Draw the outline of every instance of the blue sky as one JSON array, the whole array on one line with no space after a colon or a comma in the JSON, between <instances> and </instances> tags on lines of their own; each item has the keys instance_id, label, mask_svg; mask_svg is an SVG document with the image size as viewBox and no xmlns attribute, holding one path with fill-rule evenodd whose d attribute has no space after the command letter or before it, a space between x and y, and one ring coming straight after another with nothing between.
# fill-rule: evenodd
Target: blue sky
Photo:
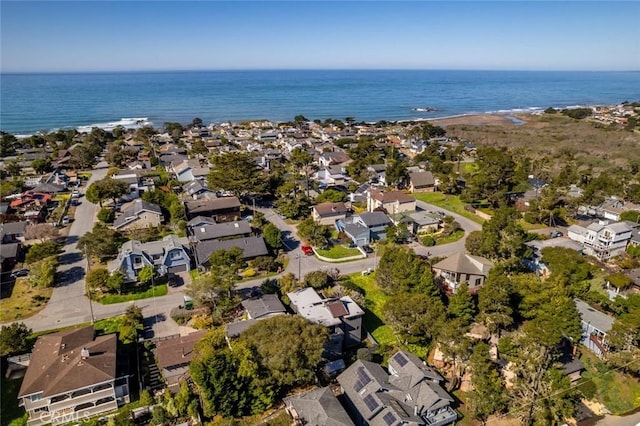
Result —
<instances>
[{"instance_id":1,"label":"blue sky","mask_svg":"<svg viewBox=\"0 0 640 426\"><path fill-rule=\"evenodd\" d=\"M547 2L543 1L459 2L375 2L355 1L229 2L91 1L59 2L1 1L1 72L156 70L283 69L487 69L518 70L640 70L640 2Z\"/></svg>"}]
</instances>

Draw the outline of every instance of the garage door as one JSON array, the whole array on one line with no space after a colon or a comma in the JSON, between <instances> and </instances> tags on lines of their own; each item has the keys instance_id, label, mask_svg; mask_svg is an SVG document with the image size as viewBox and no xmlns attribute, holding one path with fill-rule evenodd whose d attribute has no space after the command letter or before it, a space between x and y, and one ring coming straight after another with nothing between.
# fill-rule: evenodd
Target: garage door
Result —
<instances>
[{"instance_id":1,"label":"garage door","mask_svg":"<svg viewBox=\"0 0 640 426\"><path fill-rule=\"evenodd\" d=\"M170 273L185 272L187 271L187 266L185 265L181 265L177 266L169 267L167 271Z\"/></svg>"}]
</instances>

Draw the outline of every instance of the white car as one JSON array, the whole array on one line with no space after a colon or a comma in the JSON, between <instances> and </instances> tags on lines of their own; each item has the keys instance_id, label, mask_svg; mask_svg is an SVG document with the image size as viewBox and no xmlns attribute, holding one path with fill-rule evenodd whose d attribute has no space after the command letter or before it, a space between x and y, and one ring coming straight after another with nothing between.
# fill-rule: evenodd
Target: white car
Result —
<instances>
[{"instance_id":1,"label":"white car","mask_svg":"<svg viewBox=\"0 0 640 426\"><path fill-rule=\"evenodd\" d=\"M77 190L73 190L71 196L73 198L79 198L80 196L80 192Z\"/></svg>"}]
</instances>

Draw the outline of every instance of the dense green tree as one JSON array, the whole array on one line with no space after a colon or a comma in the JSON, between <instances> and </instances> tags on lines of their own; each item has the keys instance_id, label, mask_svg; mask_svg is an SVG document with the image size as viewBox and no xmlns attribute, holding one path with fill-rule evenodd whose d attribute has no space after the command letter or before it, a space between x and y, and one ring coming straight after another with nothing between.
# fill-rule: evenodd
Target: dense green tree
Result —
<instances>
[{"instance_id":1,"label":"dense green tree","mask_svg":"<svg viewBox=\"0 0 640 426\"><path fill-rule=\"evenodd\" d=\"M478 319L489 329L490 333L500 335L501 331L506 329L512 325L514 321L513 316L513 309L511 305L512 293L511 283L505 273L501 268L495 268L490 271L484 284L480 289L478 293L478 304L479 312Z\"/></svg>"},{"instance_id":2,"label":"dense green tree","mask_svg":"<svg viewBox=\"0 0 640 426\"><path fill-rule=\"evenodd\" d=\"M23 323L19 322L15 322L9 325L3 325L0 331L0 355L4 356L23 353L29 351L29 342L27 338L33 331Z\"/></svg>"},{"instance_id":3,"label":"dense green tree","mask_svg":"<svg viewBox=\"0 0 640 426\"><path fill-rule=\"evenodd\" d=\"M60 245L55 242L51 241L47 241L42 243L32 244L29 248L25 257L27 264L32 264L39 261L49 257L54 256L60 253Z\"/></svg>"},{"instance_id":4,"label":"dense green tree","mask_svg":"<svg viewBox=\"0 0 640 426\"><path fill-rule=\"evenodd\" d=\"M103 208L98 212L97 219L105 223L113 223L115 219L115 210L112 208Z\"/></svg>"},{"instance_id":5,"label":"dense green tree","mask_svg":"<svg viewBox=\"0 0 640 426\"><path fill-rule=\"evenodd\" d=\"M272 251L276 252L283 247L282 234L281 230L270 222L264 226L263 232L263 236L267 244Z\"/></svg>"},{"instance_id":6,"label":"dense green tree","mask_svg":"<svg viewBox=\"0 0 640 426\"><path fill-rule=\"evenodd\" d=\"M101 207L104 200L111 199L116 202L118 198L130 192L129 184L123 181L108 177L90 184L86 191L85 195L88 201L95 204L100 204Z\"/></svg>"},{"instance_id":7,"label":"dense green tree","mask_svg":"<svg viewBox=\"0 0 640 426\"><path fill-rule=\"evenodd\" d=\"M341 202L347 200L347 193L333 189L327 189L317 196L315 200L316 203L329 202Z\"/></svg>"},{"instance_id":8,"label":"dense green tree","mask_svg":"<svg viewBox=\"0 0 640 426\"><path fill-rule=\"evenodd\" d=\"M439 291L433 281L433 277L430 266L416 255L411 249L405 247L393 245L388 245L383 248L376 274L376 281L379 287L385 292L389 294L394 294L406 291L422 292L431 297L439 297Z\"/></svg>"},{"instance_id":9,"label":"dense green tree","mask_svg":"<svg viewBox=\"0 0 640 426\"><path fill-rule=\"evenodd\" d=\"M491 360L489 354L489 346L482 341L474 346L470 360L472 391L469 395L467 400L472 416L481 421L484 426L490 415L503 412L507 406L507 393L503 383L503 379L497 367Z\"/></svg>"},{"instance_id":10,"label":"dense green tree","mask_svg":"<svg viewBox=\"0 0 640 426\"><path fill-rule=\"evenodd\" d=\"M290 386L311 383L315 378L315 370L322 359L322 354L328 339L328 329L324 326L312 323L300 316L281 315L259 321L242 334L239 339L245 345L255 354L258 364L269 371L271 377L281 386Z\"/></svg>"},{"instance_id":11,"label":"dense green tree","mask_svg":"<svg viewBox=\"0 0 640 426\"><path fill-rule=\"evenodd\" d=\"M385 180L389 186L398 186L404 183L404 182L408 177L408 173L407 166L405 162L400 160L387 160L387 166L385 172Z\"/></svg>"},{"instance_id":12,"label":"dense green tree","mask_svg":"<svg viewBox=\"0 0 640 426\"><path fill-rule=\"evenodd\" d=\"M40 174L52 171L53 167L50 159L46 158L44 159L37 159L33 161L32 160L31 166L36 172Z\"/></svg>"},{"instance_id":13,"label":"dense green tree","mask_svg":"<svg viewBox=\"0 0 640 426\"><path fill-rule=\"evenodd\" d=\"M208 176L209 188L216 190L218 189L228 191L237 196L249 193L261 193L265 191L266 187L266 180L250 154L238 152L230 152L214 157L212 160L213 166Z\"/></svg>"},{"instance_id":14,"label":"dense green tree","mask_svg":"<svg viewBox=\"0 0 640 426\"><path fill-rule=\"evenodd\" d=\"M317 289L321 289L327 287L332 281L331 277L324 271L313 271L304 276L304 285Z\"/></svg>"},{"instance_id":15,"label":"dense green tree","mask_svg":"<svg viewBox=\"0 0 640 426\"><path fill-rule=\"evenodd\" d=\"M297 172L303 174L305 177L306 194L309 198L309 189L310 191L309 178L310 174L316 169L314 162L313 156L307 152L297 147L291 152L289 159L290 162L294 167Z\"/></svg>"},{"instance_id":16,"label":"dense green tree","mask_svg":"<svg viewBox=\"0 0 640 426\"><path fill-rule=\"evenodd\" d=\"M516 183L514 178L515 174L515 164L511 155L506 149L487 146L487 147L478 147L476 163L478 167L474 173L468 180L467 199L478 201L486 199L495 207L497 207L506 201L505 195L515 187Z\"/></svg>"},{"instance_id":17,"label":"dense green tree","mask_svg":"<svg viewBox=\"0 0 640 426\"><path fill-rule=\"evenodd\" d=\"M120 247L124 240L121 234L101 223L95 223L92 231L84 234L78 241L77 248L92 257L97 257L100 262L117 256Z\"/></svg>"},{"instance_id":18,"label":"dense green tree","mask_svg":"<svg viewBox=\"0 0 640 426\"><path fill-rule=\"evenodd\" d=\"M428 344L432 338L438 334L446 318L444 306L440 300L436 298L430 297L422 293L412 293L402 292L397 294L386 302L383 308L386 321L391 325L397 335L406 343Z\"/></svg>"},{"instance_id":19,"label":"dense green tree","mask_svg":"<svg viewBox=\"0 0 640 426\"><path fill-rule=\"evenodd\" d=\"M139 283L146 284L152 282L152 281L155 277L156 273L154 266L150 265L147 265L138 271L138 275L137 275Z\"/></svg>"},{"instance_id":20,"label":"dense green tree","mask_svg":"<svg viewBox=\"0 0 640 426\"><path fill-rule=\"evenodd\" d=\"M50 256L30 265L29 277L29 281L32 286L44 288L51 287L55 284L55 276L58 263L57 256Z\"/></svg>"},{"instance_id":21,"label":"dense green tree","mask_svg":"<svg viewBox=\"0 0 640 426\"><path fill-rule=\"evenodd\" d=\"M121 318L119 330L119 340L126 344L137 341L138 331L144 330L143 321L142 309L134 304L126 309L125 313Z\"/></svg>"},{"instance_id":22,"label":"dense green tree","mask_svg":"<svg viewBox=\"0 0 640 426\"><path fill-rule=\"evenodd\" d=\"M473 321L476 311L475 303L469 292L469 288L467 283L463 282L457 289L455 293L449 298L449 304L447 309L449 317L459 319L461 324L465 325L470 325Z\"/></svg>"},{"instance_id":23,"label":"dense green tree","mask_svg":"<svg viewBox=\"0 0 640 426\"><path fill-rule=\"evenodd\" d=\"M250 413L251 387L251 378L241 376L238 371L238 365L232 352L228 349L222 349L209 354L205 357L194 359L190 365L190 374L197 386L203 402L203 408L205 416L212 417L218 414L225 417L233 417L246 415Z\"/></svg>"},{"instance_id":24,"label":"dense green tree","mask_svg":"<svg viewBox=\"0 0 640 426\"><path fill-rule=\"evenodd\" d=\"M120 272L116 272L111 275L108 279L106 284L109 291L114 292L121 294L123 288L125 283L125 276Z\"/></svg>"},{"instance_id":25,"label":"dense green tree","mask_svg":"<svg viewBox=\"0 0 640 426\"><path fill-rule=\"evenodd\" d=\"M313 246L325 246L327 243L330 236L330 232L328 226L317 224L312 217L308 217L297 225L297 232L299 236Z\"/></svg>"},{"instance_id":26,"label":"dense green tree","mask_svg":"<svg viewBox=\"0 0 640 426\"><path fill-rule=\"evenodd\" d=\"M22 167L20 165L19 161L15 160L11 160L4 163L4 170L11 176L20 176L22 171Z\"/></svg>"},{"instance_id":27,"label":"dense green tree","mask_svg":"<svg viewBox=\"0 0 640 426\"><path fill-rule=\"evenodd\" d=\"M19 143L17 138L12 134L0 131L0 157L4 158L15 152L16 147Z\"/></svg>"},{"instance_id":28,"label":"dense green tree","mask_svg":"<svg viewBox=\"0 0 640 426\"><path fill-rule=\"evenodd\" d=\"M482 256L495 261L503 261L511 269L518 269L522 267L521 263L521 259L528 257L530 250L525 244L527 240L527 234L518 223L519 217L519 213L514 209L507 207L500 207L489 221L484 223L479 244L475 236L473 242L467 243L467 248L471 250L471 254Z\"/></svg>"},{"instance_id":29,"label":"dense green tree","mask_svg":"<svg viewBox=\"0 0 640 426\"><path fill-rule=\"evenodd\" d=\"M107 284L110 277L109 271L105 268L97 268L89 270L85 277L85 281L87 285L89 291L93 291L98 290L102 291L109 288Z\"/></svg>"},{"instance_id":30,"label":"dense green tree","mask_svg":"<svg viewBox=\"0 0 640 426\"><path fill-rule=\"evenodd\" d=\"M636 374L640 374L640 295L630 299L634 304L627 312L622 314L615 320L611 330L608 334L608 341L611 350L607 354L607 361L613 365Z\"/></svg>"}]
</instances>

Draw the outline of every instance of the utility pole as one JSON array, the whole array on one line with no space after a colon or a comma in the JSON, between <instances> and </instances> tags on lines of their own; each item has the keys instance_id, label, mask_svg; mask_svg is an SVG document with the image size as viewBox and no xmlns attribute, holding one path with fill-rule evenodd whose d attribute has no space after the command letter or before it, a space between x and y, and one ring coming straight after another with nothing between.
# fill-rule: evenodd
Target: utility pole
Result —
<instances>
[{"instance_id":1,"label":"utility pole","mask_svg":"<svg viewBox=\"0 0 640 426\"><path fill-rule=\"evenodd\" d=\"M85 283L87 295L88 295L89 303L91 318L91 323L94 324L95 320L93 311L92 306L92 294L91 290L89 286L86 282L86 277L85 279ZM84 253L87 260L87 265L85 277L87 276L90 270L90 257L88 256L86 243L84 249Z\"/></svg>"},{"instance_id":2,"label":"utility pole","mask_svg":"<svg viewBox=\"0 0 640 426\"><path fill-rule=\"evenodd\" d=\"M298 281L301 282L302 282L301 273L301 258L300 254L297 255L298 261Z\"/></svg>"}]
</instances>

